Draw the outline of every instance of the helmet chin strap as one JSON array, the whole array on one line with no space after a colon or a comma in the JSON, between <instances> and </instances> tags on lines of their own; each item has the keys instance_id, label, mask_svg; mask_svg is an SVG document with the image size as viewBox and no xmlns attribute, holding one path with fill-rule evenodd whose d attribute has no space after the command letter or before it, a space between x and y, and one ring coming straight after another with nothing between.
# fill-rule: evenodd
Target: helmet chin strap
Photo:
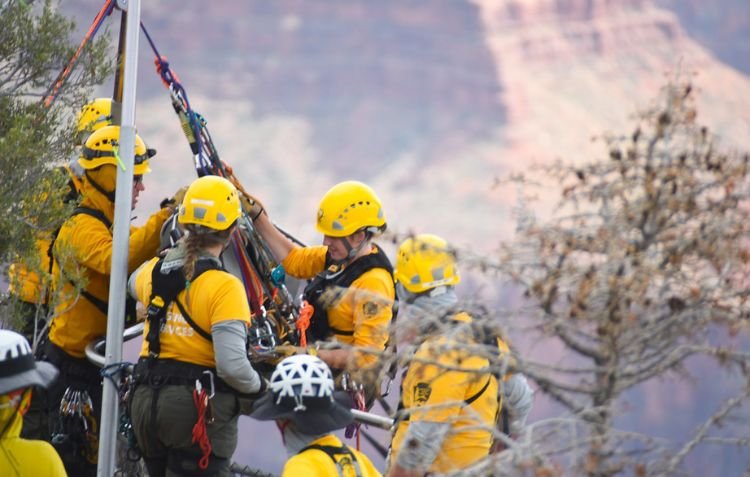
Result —
<instances>
[{"instance_id":1,"label":"helmet chin strap","mask_svg":"<svg viewBox=\"0 0 750 477\"><path fill-rule=\"evenodd\" d=\"M343 269L347 265L352 262L364 247L369 244L369 240L371 236L369 232L365 231L365 238L354 248L347 239L349 237L341 237L335 238L341 242L347 251L347 255L345 258L337 260L332 260L334 264Z\"/></svg>"}]
</instances>

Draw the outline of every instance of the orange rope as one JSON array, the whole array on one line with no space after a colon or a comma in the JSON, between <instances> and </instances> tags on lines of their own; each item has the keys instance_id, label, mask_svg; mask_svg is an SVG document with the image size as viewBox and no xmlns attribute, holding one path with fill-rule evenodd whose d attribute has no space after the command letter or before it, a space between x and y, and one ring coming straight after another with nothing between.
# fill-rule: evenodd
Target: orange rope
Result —
<instances>
[{"instance_id":1,"label":"orange rope","mask_svg":"<svg viewBox=\"0 0 750 477\"><path fill-rule=\"evenodd\" d=\"M113 0L107 0L102 8L97 15L78 48L60 75L51 91L44 99L44 103L45 107L49 107L56 96L59 90L62 86L65 80L72 70L75 63L87 43L91 38L94 32L98 28L98 24L104 16L108 14Z\"/></svg>"},{"instance_id":2,"label":"orange rope","mask_svg":"<svg viewBox=\"0 0 750 477\"><path fill-rule=\"evenodd\" d=\"M200 469L204 470L208 467L210 455L212 451L212 447L207 433L206 420L206 413L208 406L208 393L204 390L199 390L195 389L193 392L193 399L198 414L198 418L192 430L192 443L198 442L203 454L198 464Z\"/></svg>"},{"instance_id":3,"label":"orange rope","mask_svg":"<svg viewBox=\"0 0 750 477\"><path fill-rule=\"evenodd\" d=\"M297 330L299 331L300 339L300 346L304 347L307 346L306 332L310 325L311 319L313 315L314 311L314 306L305 300L302 305L299 312L299 317L295 325Z\"/></svg>"}]
</instances>

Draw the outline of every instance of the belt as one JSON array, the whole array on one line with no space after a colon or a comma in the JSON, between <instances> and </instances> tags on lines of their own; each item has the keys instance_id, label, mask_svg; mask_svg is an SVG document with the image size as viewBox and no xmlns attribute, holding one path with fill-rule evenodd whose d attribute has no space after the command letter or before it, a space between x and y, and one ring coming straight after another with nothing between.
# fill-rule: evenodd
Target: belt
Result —
<instances>
[{"instance_id":1,"label":"belt","mask_svg":"<svg viewBox=\"0 0 750 477\"><path fill-rule=\"evenodd\" d=\"M148 358L140 358L135 367L134 372L135 382L139 384L144 383L157 387L168 385L178 385L195 386L195 380L200 381L204 388L210 389L212 385L216 391L238 393L234 388L218 377L215 369L190 363L168 359L157 359L151 365Z\"/></svg>"}]
</instances>

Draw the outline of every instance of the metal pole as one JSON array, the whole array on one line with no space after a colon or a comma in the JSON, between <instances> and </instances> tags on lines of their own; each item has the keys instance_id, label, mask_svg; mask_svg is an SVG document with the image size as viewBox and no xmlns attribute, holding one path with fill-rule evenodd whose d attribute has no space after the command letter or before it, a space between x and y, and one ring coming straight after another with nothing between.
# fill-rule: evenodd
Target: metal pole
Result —
<instances>
[{"instance_id":1,"label":"metal pole","mask_svg":"<svg viewBox=\"0 0 750 477\"><path fill-rule=\"evenodd\" d=\"M392 418L378 415L373 413L352 409L351 412L356 420L360 422L377 426L383 429L389 430L393 427L394 421Z\"/></svg>"},{"instance_id":2,"label":"metal pole","mask_svg":"<svg viewBox=\"0 0 750 477\"><path fill-rule=\"evenodd\" d=\"M119 154L122 164L118 169L116 186L112 260L107 325L105 365L122 362L122 345L124 321L126 284L128 267L130 218L132 211L132 193L135 139L135 109L140 11L140 0L127 0L128 14L126 24L126 49L123 84L122 118L119 145ZM98 462L98 477L110 477L114 474L118 423L118 393L112 380L104 379L103 395Z\"/></svg>"}]
</instances>

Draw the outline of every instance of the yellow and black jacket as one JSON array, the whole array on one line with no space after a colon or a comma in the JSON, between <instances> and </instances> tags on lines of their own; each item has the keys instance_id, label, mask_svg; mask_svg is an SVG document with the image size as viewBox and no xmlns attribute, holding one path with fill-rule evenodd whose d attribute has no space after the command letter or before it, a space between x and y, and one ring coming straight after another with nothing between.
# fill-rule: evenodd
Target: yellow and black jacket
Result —
<instances>
[{"instance_id":1,"label":"yellow and black jacket","mask_svg":"<svg viewBox=\"0 0 750 477\"><path fill-rule=\"evenodd\" d=\"M108 302L112 255L112 230L99 218L81 212L69 218L60 229L54 245L55 260L52 274L56 281L56 293L58 301L49 334L50 341L71 356L82 358L87 344L92 340L106 333L106 313L102 306ZM131 227L128 260L128 274L142 263L155 255L159 246L161 226L171 214L170 209L164 208L152 215L142 227ZM111 224L114 214L114 204L85 178L83 185L81 207L100 212ZM105 190L114 190L116 176L114 167L105 166L88 172ZM88 298L78 291L71 281L79 279Z\"/></svg>"},{"instance_id":2,"label":"yellow and black jacket","mask_svg":"<svg viewBox=\"0 0 750 477\"><path fill-rule=\"evenodd\" d=\"M440 335L427 338L418 348L402 380L401 411L406 417L398 422L392 442L392 462L397 458L410 425L418 421L449 423L451 427L436 458L430 467L429 472L443 473L465 468L488 455L493 439L491 430L495 427L496 420L502 404L499 397L497 376L487 370L490 363L487 358L471 352L465 345L473 339L468 336L449 338ZM453 317L456 321L471 322L470 316L462 312ZM499 353L508 353L508 346L501 340L496 338Z\"/></svg>"}]
</instances>

